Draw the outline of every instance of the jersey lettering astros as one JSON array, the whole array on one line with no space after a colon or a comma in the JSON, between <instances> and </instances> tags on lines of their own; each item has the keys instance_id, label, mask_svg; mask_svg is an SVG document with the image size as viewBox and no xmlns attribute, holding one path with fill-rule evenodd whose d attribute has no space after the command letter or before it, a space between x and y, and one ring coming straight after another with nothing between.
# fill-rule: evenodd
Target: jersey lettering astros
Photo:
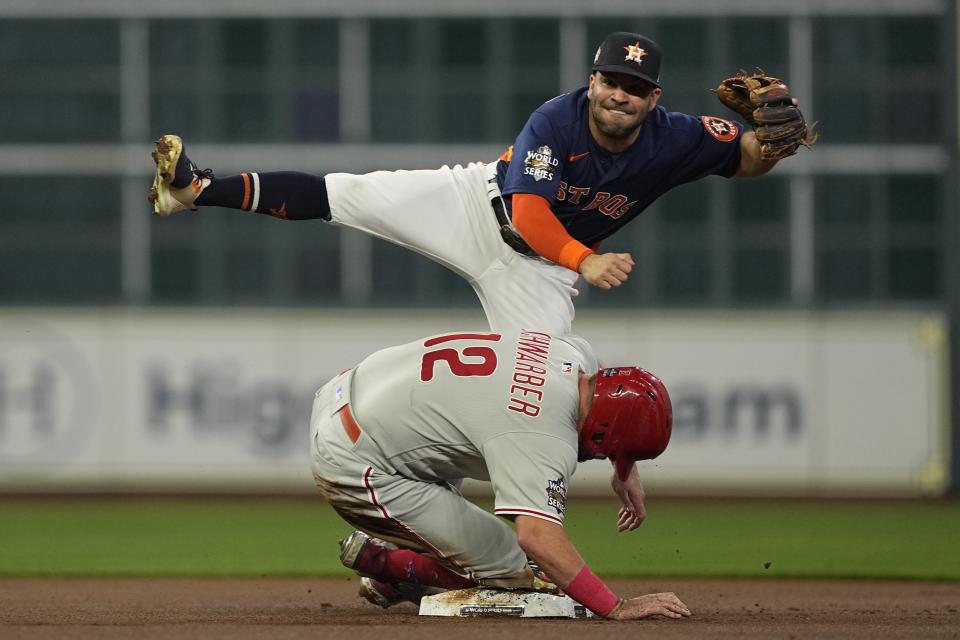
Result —
<instances>
[{"instance_id":1,"label":"jersey lettering astros","mask_svg":"<svg viewBox=\"0 0 960 640\"><path fill-rule=\"evenodd\" d=\"M636 142L623 153L613 154L600 147L589 133L587 91L586 87L549 100L532 114L513 145L498 161L498 183L509 207L512 193L539 194L551 203L553 211L572 237L589 246L603 240L638 215L661 195L676 186L708 175L733 176L739 164L741 125L713 116L695 117L657 107L647 116Z\"/></svg>"}]
</instances>

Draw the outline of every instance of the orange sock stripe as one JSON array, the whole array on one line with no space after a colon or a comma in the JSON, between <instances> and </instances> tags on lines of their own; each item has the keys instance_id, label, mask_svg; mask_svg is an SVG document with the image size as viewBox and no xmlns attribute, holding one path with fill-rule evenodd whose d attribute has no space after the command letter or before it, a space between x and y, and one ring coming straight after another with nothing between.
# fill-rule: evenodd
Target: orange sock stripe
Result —
<instances>
[{"instance_id":1,"label":"orange sock stripe","mask_svg":"<svg viewBox=\"0 0 960 640\"><path fill-rule=\"evenodd\" d=\"M249 210L250 199L251 191L251 184L249 175L244 171L241 175L244 185L244 195L241 207L244 210Z\"/></svg>"}]
</instances>

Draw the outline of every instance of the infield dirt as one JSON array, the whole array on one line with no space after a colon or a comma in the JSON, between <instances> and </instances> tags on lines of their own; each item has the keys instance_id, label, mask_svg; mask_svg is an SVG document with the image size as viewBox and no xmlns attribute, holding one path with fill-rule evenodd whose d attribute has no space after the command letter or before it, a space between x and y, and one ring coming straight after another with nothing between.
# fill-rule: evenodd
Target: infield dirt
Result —
<instances>
[{"instance_id":1,"label":"infield dirt","mask_svg":"<svg viewBox=\"0 0 960 640\"><path fill-rule=\"evenodd\" d=\"M419 617L413 605L402 605L383 611L356 597L357 579L102 579L22 578L0 580L0 638L17 638L192 638L241 640L247 638L310 638L362 640L395 640L455 637L459 640L520 637L546 633L560 637L577 636L578 640L638 636L661 639L742 638L960 638L960 583L827 581L650 579L609 581L613 588L625 595L674 590L691 608L694 617L680 621L656 619L625 623L600 620L538 620Z\"/></svg>"}]
</instances>

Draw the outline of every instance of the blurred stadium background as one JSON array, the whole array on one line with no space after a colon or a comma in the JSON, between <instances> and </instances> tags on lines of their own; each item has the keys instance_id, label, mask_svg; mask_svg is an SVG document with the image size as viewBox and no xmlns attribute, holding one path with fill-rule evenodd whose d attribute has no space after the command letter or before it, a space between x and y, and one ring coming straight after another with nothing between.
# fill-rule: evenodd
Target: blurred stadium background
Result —
<instances>
[{"instance_id":1,"label":"blurred stadium background","mask_svg":"<svg viewBox=\"0 0 960 640\"><path fill-rule=\"evenodd\" d=\"M956 494L960 477L958 354L960 350L960 224L958 218L957 8L950 0L824 0L466 1L120 0L3 0L0 14L0 493L129 492L313 493L305 444L310 397L323 380L381 346L456 327L482 327L484 320L471 289L455 275L405 250L315 221L296 223L210 210L159 221L148 214L151 139L172 131L185 137L193 159L226 175L242 169L295 169L319 173L421 168L496 159L541 102L584 83L595 45L610 30L638 30L665 48L663 104L672 110L730 117L707 89L734 71L759 66L788 81L810 121L820 121L821 144L782 163L770 176L750 181L704 180L673 191L606 245L633 252L640 268L614 293L582 290L576 326L606 361L635 360L662 375L674 396L677 418L671 449L643 469L649 492L660 495L933 497ZM606 491L604 468L593 467L577 482L584 493Z\"/></svg>"}]
</instances>

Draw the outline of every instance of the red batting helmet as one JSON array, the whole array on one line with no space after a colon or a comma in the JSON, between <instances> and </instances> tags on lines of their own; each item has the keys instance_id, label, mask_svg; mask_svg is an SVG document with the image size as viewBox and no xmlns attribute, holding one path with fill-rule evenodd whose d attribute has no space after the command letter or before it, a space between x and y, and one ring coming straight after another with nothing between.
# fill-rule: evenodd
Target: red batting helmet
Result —
<instances>
[{"instance_id":1,"label":"red batting helmet","mask_svg":"<svg viewBox=\"0 0 960 640\"><path fill-rule=\"evenodd\" d=\"M665 450L670 439L672 427L672 406L668 392L659 378L638 366L599 369L592 406L579 434L580 446L595 458L607 458L614 460L618 478L626 481L635 461L655 458Z\"/></svg>"}]
</instances>

